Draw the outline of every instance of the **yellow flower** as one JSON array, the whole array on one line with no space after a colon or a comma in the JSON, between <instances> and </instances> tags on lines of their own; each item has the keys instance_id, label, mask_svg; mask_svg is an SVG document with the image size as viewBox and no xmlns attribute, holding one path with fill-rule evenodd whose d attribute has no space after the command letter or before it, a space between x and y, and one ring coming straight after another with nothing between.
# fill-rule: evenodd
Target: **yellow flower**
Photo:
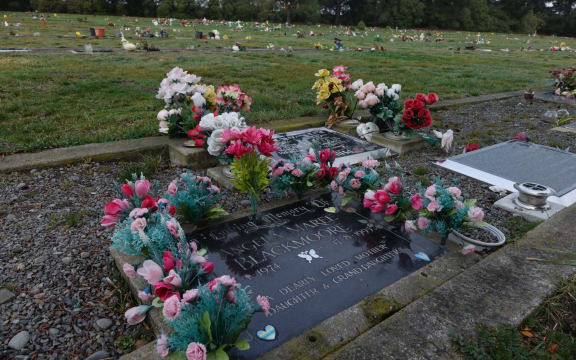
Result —
<instances>
[{"instance_id":1,"label":"yellow flower","mask_svg":"<svg viewBox=\"0 0 576 360\"><path fill-rule=\"evenodd\" d=\"M321 89L317 94L317 104L321 104L321 103L329 98L331 94L330 93L328 90Z\"/></svg>"},{"instance_id":2,"label":"yellow flower","mask_svg":"<svg viewBox=\"0 0 576 360\"><path fill-rule=\"evenodd\" d=\"M317 77L326 77L330 75L330 72L326 69L322 69L318 71L315 75Z\"/></svg>"},{"instance_id":3,"label":"yellow flower","mask_svg":"<svg viewBox=\"0 0 576 360\"><path fill-rule=\"evenodd\" d=\"M208 85L201 85L203 86L205 90L203 94L202 94L205 99L206 99L207 103L207 107L211 109L216 105L215 99L216 95L214 86L212 85L206 86Z\"/></svg>"}]
</instances>

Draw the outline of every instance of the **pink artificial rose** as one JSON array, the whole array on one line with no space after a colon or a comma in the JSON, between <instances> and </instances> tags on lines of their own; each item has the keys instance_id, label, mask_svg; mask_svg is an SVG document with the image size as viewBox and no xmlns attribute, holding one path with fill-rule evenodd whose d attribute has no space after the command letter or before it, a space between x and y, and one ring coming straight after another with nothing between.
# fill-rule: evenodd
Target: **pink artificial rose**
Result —
<instances>
[{"instance_id":1,"label":"pink artificial rose","mask_svg":"<svg viewBox=\"0 0 576 360\"><path fill-rule=\"evenodd\" d=\"M368 108L369 106L366 100L362 100L358 101L358 106L359 106L364 109Z\"/></svg>"},{"instance_id":2,"label":"pink artificial rose","mask_svg":"<svg viewBox=\"0 0 576 360\"><path fill-rule=\"evenodd\" d=\"M266 316L268 316L270 312L270 304L268 298L265 296L257 296L256 300L262 309L262 310Z\"/></svg>"},{"instance_id":3,"label":"pink artificial rose","mask_svg":"<svg viewBox=\"0 0 576 360\"><path fill-rule=\"evenodd\" d=\"M468 216L472 222L478 222L482 221L484 217L484 213L482 209L478 207L471 207L468 212Z\"/></svg>"},{"instance_id":4,"label":"pink artificial rose","mask_svg":"<svg viewBox=\"0 0 576 360\"><path fill-rule=\"evenodd\" d=\"M359 91L356 91L354 95L355 95L355 97L359 100L364 100L366 96L366 94L361 90L357 90Z\"/></svg>"},{"instance_id":5,"label":"pink artificial rose","mask_svg":"<svg viewBox=\"0 0 576 360\"><path fill-rule=\"evenodd\" d=\"M131 308L125 312L125 317L129 325L135 325L141 322L146 318L146 314L147 312L150 308L150 306L145 305L141 305L136 307Z\"/></svg>"},{"instance_id":6,"label":"pink artificial rose","mask_svg":"<svg viewBox=\"0 0 576 360\"><path fill-rule=\"evenodd\" d=\"M412 208L415 210L421 210L423 207L423 202L422 204L423 197L419 195L413 195L411 198Z\"/></svg>"},{"instance_id":7,"label":"pink artificial rose","mask_svg":"<svg viewBox=\"0 0 576 360\"><path fill-rule=\"evenodd\" d=\"M198 298L200 298L200 295L198 289L189 289L191 290L187 290L183 295L183 300L188 303L193 301Z\"/></svg>"},{"instance_id":8,"label":"pink artificial rose","mask_svg":"<svg viewBox=\"0 0 576 360\"><path fill-rule=\"evenodd\" d=\"M167 208L170 204L170 203L167 199L163 198L161 198L156 202L159 204L165 204Z\"/></svg>"},{"instance_id":9,"label":"pink artificial rose","mask_svg":"<svg viewBox=\"0 0 576 360\"><path fill-rule=\"evenodd\" d=\"M210 187L210 191L211 189L214 193L219 194L221 190L219 189L220 188L214 185L211 185Z\"/></svg>"},{"instance_id":10,"label":"pink artificial rose","mask_svg":"<svg viewBox=\"0 0 576 360\"><path fill-rule=\"evenodd\" d=\"M106 227L114 226L118 220L118 218L117 216L109 215L105 215L102 219L101 226Z\"/></svg>"},{"instance_id":11,"label":"pink artificial rose","mask_svg":"<svg viewBox=\"0 0 576 360\"><path fill-rule=\"evenodd\" d=\"M206 348L203 344L195 342L193 342L188 345L186 352L186 356L187 360L206 360Z\"/></svg>"},{"instance_id":12,"label":"pink artificial rose","mask_svg":"<svg viewBox=\"0 0 576 360\"><path fill-rule=\"evenodd\" d=\"M145 218L136 218L132 223L130 227L132 232L135 233L137 233L142 230L142 231L146 228L147 224L147 222Z\"/></svg>"},{"instance_id":13,"label":"pink artificial rose","mask_svg":"<svg viewBox=\"0 0 576 360\"><path fill-rule=\"evenodd\" d=\"M455 200L455 207L458 209L462 208L464 205L461 201L457 200L456 202Z\"/></svg>"},{"instance_id":14,"label":"pink artificial rose","mask_svg":"<svg viewBox=\"0 0 576 360\"><path fill-rule=\"evenodd\" d=\"M130 212L129 217L133 218L137 217L141 217L148 213L148 208L135 208Z\"/></svg>"},{"instance_id":15,"label":"pink artificial rose","mask_svg":"<svg viewBox=\"0 0 576 360\"><path fill-rule=\"evenodd\" d=\"M427 210L431 212L435 212L439 210L439 205L436 200L434 200L430 202L427 207Z\"/></svg>"},{"instance_id":16,"label":"pink artificial rose","mask_svg":"<svg viewBox=\"0 0 576 360\"><path fill-rule=\"evenodd\" d=\"M164 317L168 320L173 320L179 316L180 314L181 307L181 303L179 297L175 295L174 295L165 300L163 308L163 313Z\"/></svg>"},{"instance_id":17,"label":"pink artificial rose","mask_svg":"<svg viewBox=\"0 0 576 360\"><path fill-rule=\"evenodd\" d=\"M148 301L154 299L155 296L154 295L144 291L138 291L138 297L143 301Z\"/></svg>"},{"instance_id":18,"label":"pink artificial rose","mask_svg":"<svg viewBox=\"0 0 576 360\"><path fill-rule=\"evenodd\" d=\"M182 282L181 277L172 269L171 271L170 269L168 276L167 275L164 279L164 282L172 285L176 287L177 287L181 286Z\"/></svg>"},{"instance_id":19,"label":"pink artificial rose","mask_svg":"<svg viewBox=\"0 0 576 360\"><path fill-rule=\"evenodd\" d=\"M430 222L428 218L424 217L419 217L417 223L419 229L423 230L428 228L430 224Z\"/></svg>"},{"instance_id":20,"label":"pink artificial rose","mask_svg":"<svg viewBox=\"0 0 576 360\"><path fill-rule=\"evenodd\" d=\"M170 195L174 195L176 194L178 190L177 181L175 180L171 182L168 187L168 192Z\"/></svg>"},{"instance_id":21,"label":"pink artificial rose","mask_svg":"<svg viewBox=\"0 0 576 360\"><path fill-rule=\"evenodd\" d=\"M166 221L166 225L170 232L174 237L179 238L180 236L178 229L178 227L175 222L171 221Z\"/></svg>"},{"instance_id":22,"label":"pink artificial rose","mask_svg":"<svg viewBox=\"0 0 576 360\"><path fill-rule=\"evenodd\" d=\"M226 294L225 298L230 302L232 303L236 303L236 296L234 292L233 288L230 288Z\"/></svg>"},{"instance_id":23,"label":"pink artificial rose","mask_svg":"<svg viewBox=\"0 0 576 360\"><path fill-rule=\"evenodd\" d=\"M379 166L379 162L376 160L365 160L362 164L363 167L370 169L377 168L375 167Z\"/></svg>"},{"instance_id":24,"label":"pink artificial rose","mask_svg":"<svg viewBox=\"0 0 576 360\"><path fill-rule=\"evenodd\" d=\"M450 187L446 190L454 197L460 197L461 195L461 190L459 188L455 187Z\"/></svg>"},{"instance_id":25,"label":"pink artificial rose","mask_svg":"<svg viewBox=\"0 0 576 360\"><path fill-rule=\"evenodd\" d=\"M386 192L382 190L378 190L374 195L376 201L377 201L382 204L387 204L389 203L391 199L390 195Z\"/></svg>"},{"instance_id":26,"label":"pink artificial rose","mask_svg":"<svg viewBox=\"0 0 576 360\"><path fill-rule=\"evenodd\" d=\"M436 185L431 185L426 189L425 194L426 197L432 200L436 194L437 192Z\"/></svg>"},{"instance_id":27,"label":"pink artificial rose","mask_svg":"<svg viewBox=\"0 0 576 360\"><path fill-rule=\"evenodd\" d=\"M397 211L398 207L396 204L389 204L386 209L385 214L386 215L391 215L395 213Z\"/></svg>"},{"instance_id":28,"label":"pink artificial rose","mask_svg":"<svg viewBox=\"0 0 576 360\"><path fill-rule=\"evenodd\" d=\"M360 170L359 170L355 172L354 176L357 178L361 178L365 176L366 175L364 171Z\"/></svg>"},{"instance_id":29,"label":"pink artificial rose","mask_svg":"<svg viewBox=\"0 0 576 360\"><path fill-rule=\"evenodd\" d=\"M350 182L350 186L354 189L359 189L361 186L361 182L357 179L352 179Z\"/></svg>"},{"instance_id":30,"label":"pink artificial rose","mask_svg":"<svg viewBox=\"0 0 576 360\"><path fill-rule=\"evenodd\" d=\"M156 346L156 352L163 358L167 357L169 354L169 349L168 338L163 334L157 339Z\"/></svg>"},{"instance_id":31,"label":"pink artificial rose","mask_svg":"<svg viewBox=\"0 0 576 360\"><path fill-rule=\"evenodd\" d=\"M348 172L344 171L343 171L338 174L337 180L342 183L343 182L345 181L348 175Z\"/></svg>"},{"instance_id":32,"label":"pink artificial rose","mask_svg":"<svg viewBox=\"0 0 576 360\"><path fill-rule=\"evenodd\" d=\"M415 224L414 221L410 220L405 222L405 228L406 232L411 233L417 230L418 229Z\"/></svg>"},{"instance_id":33,"label":"pink artificial rose","mask_svg":"<svg viewBox=\"0 0 576 360\"><path fill-rule=\"evenodd\" d=\"M387 184L386 183L385 189L386 191L391 193L397 195L401 194L403 190L403 185L401 181L401 180L396 177L397 178L391 178Z\"/></svg>"},{"instance_id":34,"label":"pink artificial rose","mask_svg":"<svg viewBox=\"0 0 576 360\"><path fill-rule=\"evenodd\" d=\"M379 102L379 100L377 96L373 94L368 94L364 100L369 107L371 107L375 105Z\"/></svg>"},{"instance_id":35,"label":"pink artificial rose","mask_svg":"<svg viewBox=\"0 0 576 360\"><path fill-rule=\"evenodd\" d=\"M146 180L137 180L135 183L135 187L136 195L141 197L147 194L150 188L150 181Z\"/></svg>"},{"instance_id":36,"label":"pink artificial rose","mask_svg":"<svg viewBox=\"0 0 576 360\"><path fill-rule=\"evenodd\" d=\"M369 200L371 201L375 201L375 192L371 190L367 190L364 196L364 198Z\"/></svg>"},{"instance_id":37,"label":"pink artificial rose","mask_svg":"<svg viewBox=\"0 0 576 360\"><path fill-rule=\"evenodd\" d=\"M296 177L300 177L304 174L303 173L301 169L295 169L291 172L291 174Z\"/></svg>"},{"instance_id":38,"label":"pink artificial rose","mask_svg":"<svg viewBox=\"0 0 576 360\"><path fill-rule=\"evenodd\" d=\"M282 176L284 172L284 168L282 167L278 167L272 171L272 176L274 177L278 177Z\"/></svg>"},{"instance_id":39,"label":"pink artificial rose","mask_svg":"<svg viewBox=\"0 0 576 360\"><path fill-rule=\"evenodd\" d=\"M471 254L475 252L476 246L472 244L470 244L466 246L461 250L461 254L463 255L467 255Z\"/></svg>"},{"instance_id":40,"label":"pink artificial rose","mask_svg":"<svg viewBox=\"0 0 576 360\"><path fill-rule=\"evenodd\" d=\"M152 260L145 260L142 265L136 272L145 279L149 284L153 285L161 281L163 277L163 272L161 267Z\"/></svg>"},{"instance_id":41,"label":"pink artificial rose","mask_svg":"<svg viewBox=\"0 0 576 360\"><path fill-rule=\"evenodd\" d=\"M123 264L123 270L125 274L128 278L136 278L137 274L134 268L134 266L127 263Z\"/></svg>"}]
</instances>

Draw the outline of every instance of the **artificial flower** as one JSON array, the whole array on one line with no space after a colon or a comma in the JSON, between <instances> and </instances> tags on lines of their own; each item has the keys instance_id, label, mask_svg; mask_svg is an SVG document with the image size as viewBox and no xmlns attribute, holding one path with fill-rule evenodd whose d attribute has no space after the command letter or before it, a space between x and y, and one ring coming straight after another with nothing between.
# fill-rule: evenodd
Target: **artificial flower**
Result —
<instances>
[{"instance_id":1,"label":"artificial flower","mask_svg":"<svg viewBox=\"0 0 576 360\"><path fill-rule=\"evenodd\" d=\"M206 348L203 344L195 342L193 342L188 345L186 352L186 356L187 360L206 360Z\"/></svg>"},{"instance_id":2,"label":"artificial flower","mask_svg":"<svg viewBox=\"0 0 576 360\"><path fill-rule=\"evenodd\" d=\"M134 270L134 266L127 263L123 264L123 271L128 278L136 278L137 274L135 268Z\"/></svg>"},{"instance_id":3,"label":"artificial flower","mask_svg":"<svg viewBox=\"0 0 576 360\"><path fill-rule=\"evenodd\" d=\"M152 260L145 260L142 265L136 272L145 279L149 284L153 285L161 281L163 277L163 272L161 267Z\"/></svg>"},{"instance_id":4,"label":"artificial flower","mask_svg":"<svg viewBox=\"0 0 576 360\"><path fill-rule=\"evenodd\" d=\"M146 315L146 314L150 308L150 306L146 305L142 305L135 307L131 308L125 312L125 318L126 318L129 325L135 325L141 322L145 319Z\"/></svg>"},{"instance_id":5,"label":"artificial flower","mask_svg":"<svg viewBox=\"0 0 576 360\"><path fill-rule=\"evenodd\" d=\"M163 311L162 310L164 317L168 320L173 320L176 318L180 315L181 307L181 303L179 297L175 295L172 295L172 296L165 300L164 302Z\"/></svg>"}]
</instances>

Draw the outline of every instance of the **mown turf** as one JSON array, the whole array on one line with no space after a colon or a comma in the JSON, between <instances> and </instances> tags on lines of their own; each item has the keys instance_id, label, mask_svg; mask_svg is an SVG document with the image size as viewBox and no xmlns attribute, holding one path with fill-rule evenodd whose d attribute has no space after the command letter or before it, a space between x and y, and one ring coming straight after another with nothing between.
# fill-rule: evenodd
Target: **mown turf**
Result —
<instances>
[{"instance_id":1,"label":"mown turf","mask_svg":"<svg viewBox=\"0 0 576 360\"><path fill-rule=\"evenodd\" d=\"M181 32L166 40L152 40L160 48L183 48L192 44L205 46L230 46L236 40L243 40L248 47L259 47L271 42L277 46L311 49L316 40L330 46L332 36L343 36L345 47L384 45L388 51L368 52L295 51L291 53L271 52L176 52L96 54L0 55L0 154L155 135L157 131L156 113L164 105L154 97L158 85L165 73L175 66L180 66L203 77L205 82L216 85L238 83L254 100L252 112L245 115L250 123L263 123L272 120L319 114L323 111L314 105L314 93L311 89L316 69L346 64L353 77L377 82L402 83L404 97L419 92L435 91L445 99L550 85L547 72L551 67L571 64L573 54L544 51L520 52L519 48L530 38L500 34L482 34L491 40L492 53L465 51L455 53L448 48L466 45L475 35L454 32L444 33L447 43L405 43L388 41L393 35L391 30L380 29L363 37L345 37L328 27L299 27L287 30L287 36L282 36L284 31L267 33L251 28L243 32L234 32L223 26L214 25L203 29L219 28L222 35L229 32L231 39L227 41L198 41L191 39L194 29L178 27ZM118 39L95 40L54 37L59 34L69 36L97 24L104 25L108 22L124 23L132 29L125 33L131 35L136 21L132 18L111 18L88 16L86 22L78 22L79 15L64 15L49 19L47 29L41 29L37 20L31 20L31 14L9 14L9 20L14 23L19 19L24 25L19 28L1 28L0 35L2 46L45 48L61 46L78 48L89 42L95 47L120 47ZM324 36L299 39L293 35L298 29L305 31L312 29L324 32ZM544 48L558 42L558 38L544 37L530 40L533 45ZM7 35L9 30L25 35L40 30L41 37L16 37ZM141 26L149 26L151 19L139 19ZM497 51L501 47L509 47L511 52ZM387 41L376 41L376 34ZM246 36L252 36L253 40L244 40Z\"/></svg>"}]
</instances>

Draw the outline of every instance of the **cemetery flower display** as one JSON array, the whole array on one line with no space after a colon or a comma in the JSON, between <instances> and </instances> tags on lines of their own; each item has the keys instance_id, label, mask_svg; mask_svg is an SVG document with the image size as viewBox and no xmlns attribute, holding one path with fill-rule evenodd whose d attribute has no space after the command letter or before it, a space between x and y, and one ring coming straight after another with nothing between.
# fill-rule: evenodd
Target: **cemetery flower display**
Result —
<instances>
[{"instance_id":1,"label":"cemetery flower display","mask_svg":"<svg viewBox=\"0 0 576 360\"><path fill-rule=\"evenodd\" d=\"M190 74L186 71L179 67L175 67L171 71L167 73L165 78L161 82L160 87L157 93L156 98L164 101L166 106L181 105L186 105L188 101L187 98L192 96L196 93L203 93L204 89L199 84L202 79L194 74Z\"/></svg>"},{"instance_id":2,"label":"cemetery flower display","mask_svg":"<svg viewBox=\"0 0 576 360\"><path fill-rule=\"evenodd\" d=\"M169 184L165 197L177 210L178 214L185 220L192 223L197 224L203 221L217 218L228 214L224 209L215 204L223 195L218 187L212 184L212 180L208 177L194 176L187 172L180 175L179 181L175 180Z\"/></svg>"},{"instance_id":3,"label":"cemetery flower display","mask_svg":"<svg viewBox=\"0 0 576 360\"><path fill-rule=\"evenodd\" d=\"M210 113L204 116L197 127L189 135L194 141L205 140L199 144L206 149L210 155L217 157L220 162L224 164L228 164L232 162L233 156L226 152L228 139L224 139L224 135L228 131L238 132L247 128L244 118L240 116L237 112L229 112L216 115Z\"/></svg>"},{"instance_id":4,"label":"cemetery flower display","mask_svg":"<svg viewBox=\"0 0 576 360\"><path fill-rule=\"evenodd\" d=\"M466 153L477 150L481 148L479 144L475 143L469 143L465 146L464 153Z\"/></svg>"},{"instance_id":5,"label":"cemetery flower display","mask_svg":"<svg viewBox=\"0 0 576 360\"><path fill-rule=\"evenodd\" d=\"M312 148L306 157L315 163L319 168L315 175L315 179L319 184L321 186L326 186L330 184L335 178L339 172L339 168L334 166L334 162L337 156L336 152L335 152L328 148L321 150L317 148Z\"/></svg>"},{"instance_id":6,"label":"cemetery flower display","mask_svg":"<svg viewBox=\"0 0 576 360\"><path fill-rule=\"evenodd\" d=\"M219 359L225 360L229 358L227 354L234 347L240 350L247 350L251 347L248 341L237 339L247 327L256 312L263 312L268 315L270 305L267 298L259 295L256 302L251 298L249 292L228 275L224 275L214 279L208 283L186 293L183 300L178 302L174 299L172 307L175 311L169 312L171 318L166 321L173 330L169 335L161 335L157 342L157 352L162 357L172 356L179 359L192 359L196 360Z\"/></svg>"},{"instance_id":7,"label":"cemetery flower display","mask_svg":"<svg viewBox=\"0 0 576 360\"><path fill-rule=\"evenodd\" d=\"M448 235L451 231L480 222L484 219L484 213L481 208L475 206L476 199L464 200L462 196L462 191L456 186L445 187L439 178L436 183L426 188L422 188L417 195L412 196L411 200L413 209L418 211L418 217L416 221L406 225L407 230L416 228L425 232L438 232L442 237L442 244L445 244Z\"/></svg>"},{"instance_id":8,"label":"cemetery flower display","mask_svg":"<svg viewBox=\"0 0 576 360\"><path fill-rule=\"evenodd\" d=\"M335 178L330 184L332 191L336 192L343 197L341 201L341 206L345 206L351 199L362 199L368 190L375 190L378 186L380 182L380 176L374 169L379 166L379 162L376 160L366 160L360 165L348 166L350 165L344 165L340 167L339 172Z\"/></svg>"},{"instance_id":9,"label":"cemetery flower display","mask_svg":"<svg viewBox=\"0 0 576 360\"><path fill-rule=\"evenodd\" d=\"M319 170L318 168L309 157L305 157L297 161L294 157L291 161L283 160L278 160L273 163L271 170L272 170L271 187L276 194L280 195L286 191L291 190L299 196L303 194L307 190L311 188L315 185L316 175Z\"/></svg>"},{"instance_id":10,"label":"cemetery flower display","mask_svg":"<svg viewBox=\"0 0 576 360\"><path fill-rule=\"evenodd\" d=\"M395 123L401 120L403 107L398 103L402 86L399 84L395 84L388 88L385 83L381 83L376 86L371 82L361 86L356 90L354 95L358 100L358 105L362 108L369 109L371 115L374 123L378 126L381 132L393 130ZM355 87L362 84L358 82Z\"/></svg>"},{"instance_id":11,"label":"cemetery flower display","mask_svg":"<svg viewBox=\"0 0 576 360\"><path fill-rule=\"evenodd\" d=\"M364 195L363 204L365 208L369 208L373 213L383 213L386 221L390 223L403 223L410 218L411 214L414 210L412 201L407 192L402 175L403 171L397 163L394 173L390 166L386 163L386 167L390 174L398 176L391 176L383 187L375 191L369 189Z\"/></svg>"},{"instance_id":12,"label":"cemetery flower display","mask_svg":"<svg viewBox=\"0 0 576 360\"><path fill-rule=\"evenodd\" d=\"M554 78L555 94L565 96L573 99L576 95L576 67L570 68L556 69L550 70L550 75Z\"/></svg>"},{"instance_id":13,"label":"cemetery flower display","mask_svg":"<svg viewBox=\"0 0 576 360\"><path fill-rule=\"evenodd\" d=\"M235 177L231 180L237 189L247 193L250 199L252 211L256 212L260 194L265 190L269 183L269 165L271 154L279 149L275 146L274 132L263 128L250 127L240 131L234 130L225 130L222 135L224 144L228 144L224 153L234 157L230 170Z\"/></svg>"},{"instance_id":14,"label":"cemetery flower display","mask_svg":"<svg viewBox=\"0 0 576 360\"><path fill-rule=\"evenodd\" d=\"M395 123L394 131L402 133L405 135L410 136L414 131L422 128L431 126L433 124L433 120L431 116L430 111L427 107L437 102L439 97L434 93L430 93L427 95L418 93L414 99L410 98L405 101L403 113L400 121Z\"/></svg>"},{"instance_id":15,"label":"cemetery flower display","mask_svg":"<svg viewBox=\"0 0 576 360\"><path fill-rule=\"evenodd\" d=\"M347 67L341 65L333 68L333 73L326 69L321 69L314 74L318 78L311 89L316 90L316 104L330 110L330 115L327 124L328 128L332 127L341 117L351 117L353 112L349 106L351 99L347 99L347 90L350 83L350 76L347 72Z\"/></svg>"},{"instance_id":16,"label":"cemetery flower display","mask_svg":"<svg viewBox=\"0 0 576 360\"><path fill-rule=\"evenodd\" d=\"M252 98L247 96L240 88L237 84L229 86L219 86L216 92L215 101L217 105L217 113L241 112L239 111L249 112L252 102Z\"/></svg>"}]
</instances>

